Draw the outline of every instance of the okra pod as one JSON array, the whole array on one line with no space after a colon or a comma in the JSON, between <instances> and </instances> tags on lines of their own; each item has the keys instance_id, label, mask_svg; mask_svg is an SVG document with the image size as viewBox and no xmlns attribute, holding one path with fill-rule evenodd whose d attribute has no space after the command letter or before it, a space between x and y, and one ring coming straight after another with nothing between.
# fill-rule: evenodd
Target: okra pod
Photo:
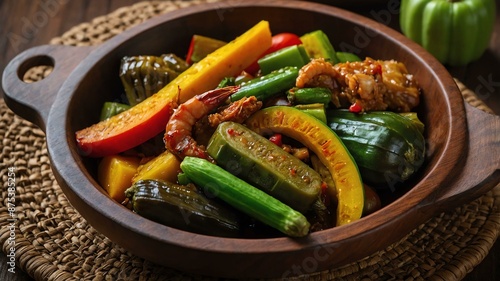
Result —
<instances>
[{"instance_id":1,"label":"okra pod","mask_svg":"<svg viewBox=\"0 0 500 281\"><path fill-rule=\"evenodd\" d=\"M250 81L241 83L240 89L234 94L230 98L231 101L235 101L244 97L255 96L259 100L263 100L272 97L289 89L294 87L297 76L298 78L299 68L295 67L285 67L260 77L250 80Z\"/></svg>"},{"instance_id":2,"label":"okra pod","mask_svg":"<svg viewBox=\"0 0 500 281\"><path fill-rule=\"evenodd\" d=\"M320 87L316 87L312 88L293 88L287 91L287 98L291 104L306 104L321 103L328 107L331 100L332 93L329 89Z\"/></svg>"},{"instance_id":3,"label":"okra pod","mask_svg":"<svg viewBox=\"0 0 500 281\"><path fill-rule=\"evenodd\" d=\"M307 220L304 215L285 204L261 190L251 185L216 165L202 158L192 157L187 156L181 163L181 168L196 185L205 190L243 212L268 225L292 237L299 237L306 236L309 232L310 224Z\"/></svg>"}]
</instances>

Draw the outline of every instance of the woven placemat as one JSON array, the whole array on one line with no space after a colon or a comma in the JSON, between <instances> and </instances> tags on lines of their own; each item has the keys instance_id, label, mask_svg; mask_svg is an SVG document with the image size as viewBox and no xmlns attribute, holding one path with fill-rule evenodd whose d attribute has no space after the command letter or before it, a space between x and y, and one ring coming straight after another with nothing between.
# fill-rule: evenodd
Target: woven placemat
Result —
<instances>
[{"instance_id":1,"label":"woven placemat","mask_svg":"<svg viewBox=\"0 0 500 281\"><path fill-rule=\"evenodd\" d=\"M0 134L2 138L0 172L3 185L0 206L0 241L3 253L9 253L9 239L15 239L16 247L15 254L17 266L37 280L169 280L210 279L156 265L133 255L115 244L91 227L70 204L58 185L51 171L44 133L32 124L14 115L1 99L0 104ZM450 212L442 213L419 226L400 241L355 263L304 277L310 280L338 279L347 280L374 279L392 280L460 280L483 260L499 235L500 229L500 185L483 196ZM76 26L60 37L52 39L51 44L82 45L98 44L130 27L156 15L197 3L214 1L199 0L195 1L155 1L138 3L130 7L121 8L110 14ZM478 108L491 112L476 96L461 83L457 81L466 100ZM48 69L38 68L27 74L26 80L37 81L45 76ZM11 195L15 195L15 210L9 210L7 199ZM15 177L17 189L8 191L9 179ZM14 218L15 228L9 227Z\"/></svg>"}]
</instances>

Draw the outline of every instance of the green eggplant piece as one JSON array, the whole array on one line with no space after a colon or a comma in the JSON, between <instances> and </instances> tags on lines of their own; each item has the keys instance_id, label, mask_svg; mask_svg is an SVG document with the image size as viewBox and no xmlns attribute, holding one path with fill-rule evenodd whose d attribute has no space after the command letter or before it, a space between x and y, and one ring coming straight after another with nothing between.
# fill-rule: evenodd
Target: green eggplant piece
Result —
<instances>
[{"instance_id":1,"label":"green eggplant piece","mask_svg":"<svg viewBox=\"0 0 500 281\"><path fill-rule=\"evenodd\" d=\"M132 203L132 208L134 212L146 218L165 225L187 231L208 235L226 237L240 237L240 226L241 222L236 210L219 202L205 195L196 188L194 184L181 185L159 180L154 180L141 180L137 182L125 192L127 197Z\"/></svg>"}]
</instances>

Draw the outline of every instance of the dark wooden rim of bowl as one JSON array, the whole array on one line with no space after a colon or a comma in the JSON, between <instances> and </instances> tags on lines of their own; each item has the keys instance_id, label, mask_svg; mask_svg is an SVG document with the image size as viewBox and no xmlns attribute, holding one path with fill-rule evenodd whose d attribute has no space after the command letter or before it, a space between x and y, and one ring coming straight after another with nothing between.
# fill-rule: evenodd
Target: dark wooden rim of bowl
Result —
<instances>
[{"instance_id":1,"label":"dark wooden rim of bowl","mask_svg":"<svg viewBox=\"0 0 500 281\"><path fill-rule=\"evenodd\" d=\"M181 248L223 253L260 253L295 251L305 248L311 248L323 244L330 244L344 240L357 239L363 235L367 235L381 225L389 223L427 199L449 176L435 171L440 165L453 166L459 161L461 155L448 153L448 147L465 148L465 141L452 143L453 138L466 139L462 136L466 133L465 114L462 97L452 78L441 64L419 46L402 35L382 24L353 13L329 6L307 2L256 0L252 1L205 4L178 10L152 19L117 36L95 49L86 59L86 63L75 68L61 88L49 115L47 127L47 141L55 176L70 201L92 225L96 225L99 217L107 223L100 222L97 229L107 236L118 230L128 230L138 236L121 239L121 245L125 247L130 246L126 239L149 239ZM222 8L221 6L236 9L242 7L274 7L286 9L306 9L314 12L335 16L347 21L374 28L387 39L404 43L403 49L416 56L433 76L441 78L435 81L444 92L448 93L448 98L443 109L446 113L449 131L444 152L417 185L402 197L379 211L351 224L314 233L308 237L300 239L280 238L258 239L239 239L223 238L225 243L217 243L221 238L190 233L158 224L134 214L105 195L91 175L85 172L81 157L76 149L74 134L66 117L70 99L67 95L74 92L83 76L93 65L116 47L128 39L141 32L164 22L194 13ZM416 224L412 224L407 230L410 231ZM404 205L398 203L404 200Z\"/></svg>"}]
</instances>

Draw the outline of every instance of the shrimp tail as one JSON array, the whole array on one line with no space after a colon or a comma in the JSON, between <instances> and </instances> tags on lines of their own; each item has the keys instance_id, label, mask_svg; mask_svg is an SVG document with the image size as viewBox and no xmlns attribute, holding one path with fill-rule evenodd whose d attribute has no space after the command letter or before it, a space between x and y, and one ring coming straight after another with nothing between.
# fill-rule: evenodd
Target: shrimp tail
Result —
<instances>
[{"instance_id":1,"label":"shrimp tail","mask_svg":"<svg viewBox=\"0 0 500 281\"><path fill-rule=\"evenodd\" d=\"M239 87L240 86L226 86L228 87L219 88L212 90L196 96L196 98L208 107L212 109L214 109L224 102L227 98L238 91Z\"/></svg>"}]
</instances>

